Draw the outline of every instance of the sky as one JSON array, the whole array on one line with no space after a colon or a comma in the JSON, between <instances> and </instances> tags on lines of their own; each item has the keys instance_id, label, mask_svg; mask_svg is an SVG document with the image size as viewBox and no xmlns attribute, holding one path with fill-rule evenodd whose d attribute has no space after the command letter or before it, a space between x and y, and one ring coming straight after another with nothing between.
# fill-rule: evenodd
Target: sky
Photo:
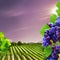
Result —
<instances>
[{"instance_id":1,"label":"sky","mask_svg":"<svg viewBox=\"0 0 60 60\"><path fill-rule=\"evenodd\" d=\"M49 22L50 15L52 14L51 11L55 6L58 0L0 0L0 31L5 33L5 37L7 37L11 40L9 41L15 41L15 42L19 41L24 42L42 42L42 37L39 32L39 31L43 25Z\"/></svg>"}]
</instances>

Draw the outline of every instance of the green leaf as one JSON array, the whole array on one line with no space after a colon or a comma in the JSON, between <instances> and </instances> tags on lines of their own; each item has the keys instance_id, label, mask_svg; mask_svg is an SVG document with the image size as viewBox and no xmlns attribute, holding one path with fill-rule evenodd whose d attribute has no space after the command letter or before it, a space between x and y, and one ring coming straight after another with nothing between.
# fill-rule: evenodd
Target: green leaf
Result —
<instances>
[{"instance_id":1,"label":"green leaf","mask_svg":"<svg viewBox=\"0 0 60 60\"><path fill-rule=\"evenodd\" d=\"M59 10L60 8L60 0L59 0L56 5L58 8Z\"/></svg>"},{"instance_id":2,"label":"green leaf","mask_svg":"<svg viewBox=\"0 0 60 60\"><path fill-rule=\"evenodd\" d=\"M52 51L51 46L46 46L44 49L45 56L48 57L51 53Z\"/></svg>"},{"instance_id":3,"label":"green leaf","mask_svg":"<svg viewBox=\"0 0 60 60\"><path fill-rule=\"evenodd\" d=\"M0 39L0 47L2 45L2 41Z\"/></svg>"},{"instance_id":4,"label":"green leaf","mask_svg":"<svg viewBox=\"0 0 60 60\"><path fill-rule=\"evenodd\" d=\"M47 31L45 30L51 28L46 24L40 29L40 33L43 37L45 31Z\"/></svg>"},{"instance_id":5,"label":"green leaf","mask_svg":"<svg viewBox=\"0 0 60 60\"><path fill-rule=\"evenodd\" d=\"M54 14L53 13L50 17L50 23L55 23L56 19L56 15Z\"/></svg>"},{"instance_id":6,"label":"green leaf","mask_svg":"<svg viewBox=\"0 0 60 60\"><path fill-rule=\"evenodd\" d=\"M56 11L59 17L60 15L60 9L56 10Z\"/></svg>"},{"instance_id":7,"label":"green leaf","mask_svg":"<svg viewBox=\"0 0 60 60\"><path fill-rule=\"evenodd\" d=\"M4 37L4 33L2 32L0 32L0 38L3 38Z\"/></svg>"},{"instance_id":8,"label":"green leaf","mask_svg":"<svg viewBox=\"0 0 60 60\"><path fill-rule=\"evenodd\" d=\"M8 38L4 37L4 33L2 32L0 32L0 52L6 52L9 48L11 44Z\"/></svg>"}]
</instances>

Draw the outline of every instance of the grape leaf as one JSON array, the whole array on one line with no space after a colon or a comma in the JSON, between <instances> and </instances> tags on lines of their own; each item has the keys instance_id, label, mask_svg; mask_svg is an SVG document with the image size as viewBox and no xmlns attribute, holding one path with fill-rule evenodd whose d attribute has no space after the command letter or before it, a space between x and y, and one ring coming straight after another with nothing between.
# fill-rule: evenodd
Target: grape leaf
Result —
<instances>
[{"instance_id":1,"label":"grape leaf","mask_svg":"<svg viewBox=\"0 0 60 60\"><path fill-rule=\"evenodd\" d=\"M50 17L50 23L55 23L56 19L56 15L54 14L53 13Z\"/></svg>"},{"instance_id":2,"label":"grape leaf","mask_svg":"<svg viewBox=\"0 0 60 60\"><path fill-rule=\"evenodd\" d=\"M56 10L56 11L59 17L60 15L60 9Z\"/></svg>"},{"instance_id":3,"label":"grape leaf","mask_svg":"<svg viewBox=\"0 0 60 60\"><path fill-rule=\"evenodd\" d=\"M60 8L60 0L59 0L56 5L58 8L59 10Z\"/></svg>"},{"instance_id":4,"label":"grape leaf","mask_svg":"<svg viewBox=\"0 0 60 60\"><path fill-rule=\"evenodd\" d=\"M4 37L4 36L3 32L0 32L0 54L2 52L6 52L10 46L11 44L8 38Z\"/></svg>"},{"instance_id":5,"label":"grape leaf","mask_svg":"<svg viewBox=\"0 0 60 60\"><path fill-rule=\"evenodd\" d=\"M51 28L46 24L43 26L42 27L40 30L40 34L43 36L45 31L47 31L45 30Z\"/></svg>"},{"instance_id":6,"label":"grape leaf","mask_svg":"<svg viewBox=\"0 0 60 60\"><path fill-rule=\"evenodd\" d=\"M4 37L4 33L2 32L0 32L0 38L3 38Z\"/></svg>"},{"instance_id":7,"label":"grape leaf","mask_svg":"<svg viewBox=\"0 0 60 60\"><path fill-rule=\"evenodd\" d=\"M48 57L51 53L52 51L51 46L46 46L44 49L45 56Z\"/></svg>"}]
</instances>

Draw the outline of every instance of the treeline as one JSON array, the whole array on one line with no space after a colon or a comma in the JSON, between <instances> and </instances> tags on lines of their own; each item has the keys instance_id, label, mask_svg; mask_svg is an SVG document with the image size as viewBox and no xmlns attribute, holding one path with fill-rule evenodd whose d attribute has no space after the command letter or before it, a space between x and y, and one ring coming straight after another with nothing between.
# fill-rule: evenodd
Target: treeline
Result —
<instances>
[{"instance_id":1,"label":"treeline","mask_svg":"<svg viewBox=\"0 0 60 60\"><path fill-rule=\"evenodd\" d=\"M11 42L11 46L22 45L30 45L33 44L31 45L36 44L42 45L42 43L32 43L34 42L27 43L23 42L25 43L23 43L20 41L16 42Z\"/></svg>"}]
</instances>

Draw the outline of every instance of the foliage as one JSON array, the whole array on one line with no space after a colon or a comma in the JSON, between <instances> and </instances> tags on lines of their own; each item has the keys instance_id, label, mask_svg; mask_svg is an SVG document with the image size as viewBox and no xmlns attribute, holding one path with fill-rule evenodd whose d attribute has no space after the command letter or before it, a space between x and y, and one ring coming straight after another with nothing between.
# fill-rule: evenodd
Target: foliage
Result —
<instances>
[{"instance_id":1,"label":"foliage","mask_svg":"<svg viewBox=\"0 0 60 60\"><path fill-rule=\"evenodd\" d=\"M4 33L2 32L0 32L0 53L5 52L8 50L11 44L8 38L4 37Z\"/></svg>"},{"instance_id":2,"label":"foliage","mask_svg":"<svg viewBox=\"0 0 60 60\"><path fill-rule=\"evenodd\" d=\"M16 46L18 44L15 42L11 42L11 46Z\"/></svg>"},{"instance_id":3,"label":"foliage","mask_svg":"<svg viewBox=\"0 0 60 60\"><path fill-rule=\"evenodd\" d=\"M45 56L48 57L51 53L52 51L51 46L46 46L44 49Z\"/></svg>"}]
</instances>

